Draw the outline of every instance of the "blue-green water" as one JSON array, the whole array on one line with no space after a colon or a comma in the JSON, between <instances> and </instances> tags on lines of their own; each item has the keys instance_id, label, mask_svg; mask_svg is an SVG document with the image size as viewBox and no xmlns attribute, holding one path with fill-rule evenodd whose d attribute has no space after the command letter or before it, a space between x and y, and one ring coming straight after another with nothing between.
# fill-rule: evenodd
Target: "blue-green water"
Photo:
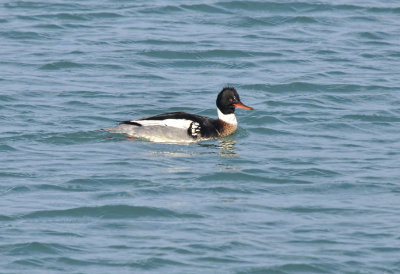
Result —
<instances>
[{"instance_id":1,"label":"blue-green water","mask_svg":"<svg viewBox=\"0 0 400 274\"><path fill-rule=\"evenodd\" d=\"M98 1L34 0L34 1L0 1L0 273L145 273L400 273L400 128L400 3L396 1L200 1ZM254 111L237 110L239 130L226 139L187 145L159 144L129 139L95 130L114 126L116 121L173 111L183 111L216 117L215 97L225 84L237 87L244 103L254 107Z\"/></svg>"}]
</instances>

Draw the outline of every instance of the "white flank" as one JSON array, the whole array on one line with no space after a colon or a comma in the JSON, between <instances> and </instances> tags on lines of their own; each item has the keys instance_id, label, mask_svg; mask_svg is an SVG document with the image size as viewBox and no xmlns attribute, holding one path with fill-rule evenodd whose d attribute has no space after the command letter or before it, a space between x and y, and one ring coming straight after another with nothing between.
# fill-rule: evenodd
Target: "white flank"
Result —
<instances>
[{"instance_id":1,"label":"white flank","mask_svg":"<svg viewBox=\"0 0 400 274\"><path fill-rule=\"evenodd\" d=\"M237 125L237 120L235 115L233 114L235 113L229 114L223 114L217 107L218 117L219 119L225 122L233 125Z\"/></svg>"},{"instance_id":2,"label":"white flank","mask_svg":"<svg viewBox=\"0 0 400 274\"><path fill-rule=\"evenodd\" d=\"M183 119L167 119L163 120L138 120L132 121L138 123L144 126L165 126L178 128L187 129L191 126L189 125L194 121Z\"/></svg>"}]
</instances>

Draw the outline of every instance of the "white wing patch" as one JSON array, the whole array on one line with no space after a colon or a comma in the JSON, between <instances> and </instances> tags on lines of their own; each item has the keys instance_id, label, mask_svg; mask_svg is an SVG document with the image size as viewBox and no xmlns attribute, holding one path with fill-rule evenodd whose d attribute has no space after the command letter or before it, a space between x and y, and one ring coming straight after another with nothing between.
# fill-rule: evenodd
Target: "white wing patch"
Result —
<instances>
[{"instance_id":1,"label":"white wing patch","mask_svg":"<svg viewBox=\"0 0 400 274\"><path fill-rule=\"evenodd\" d=\"M193 121L184 119L166 119L164 120L135 120L131 122L133 122L141 124L143 126L162 126L180 128L185 129L187 130L190 126Z\"/></svg>"},{"instance_id":2,"label":"white wing patch","mask_svg":"<svg viewBox=\"0 0 400 274\"><path fill-rule=\"evenodd\" d=\"M192 137L197 138L201 131L200 126L200 124L196 122L194 122L191 124L191 128L190 129Z\"/></svg>"}]
</instances>

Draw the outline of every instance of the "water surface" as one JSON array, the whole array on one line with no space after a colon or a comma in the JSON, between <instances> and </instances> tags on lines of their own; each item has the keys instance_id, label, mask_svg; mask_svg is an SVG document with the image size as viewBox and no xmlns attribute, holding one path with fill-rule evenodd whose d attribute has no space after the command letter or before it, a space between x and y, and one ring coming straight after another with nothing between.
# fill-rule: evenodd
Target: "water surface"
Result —
<instances>
[{"instance_id":1,"label":"water surface","mask_svg":"<svg viewBox=\"0 0 400 274\"><path fill-rule=\"evenodd\" d=\"M398 1L218 1L64 1L36 0L32 1L1 1L0 6L0 209L0 269L8 273L34 272L95 273L301 273L398 273L400 269L399 209L400 89L400 6ZM96 130L113 126L118 121L180 110L216 118L215 101L217 93L226 85L235 85L244 103L254 107L254 111L237 110L239 130L225 139L186 145L149 143Z\"/></svg>"}]
</instances>

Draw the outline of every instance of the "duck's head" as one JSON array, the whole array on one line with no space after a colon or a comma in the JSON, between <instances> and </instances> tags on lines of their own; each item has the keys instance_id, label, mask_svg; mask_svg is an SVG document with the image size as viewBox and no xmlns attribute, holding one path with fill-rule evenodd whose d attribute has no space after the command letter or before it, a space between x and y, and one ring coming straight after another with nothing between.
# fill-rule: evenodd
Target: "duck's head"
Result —
<instances>
[{"instance_id":1,"label":"duck's head","mask_svg":"<svg viewBox=\"0 0 400 274\"><path fill-rule=\"evenodd\" d=\"M231 87L225 87L218 95L216 102L216 104L219 110L224 114L230 114L234 113L236 107L249 110L253 110L253 108L245 105L240 101L240 97L235 88Z\"/></svg>"}]
</instances>

